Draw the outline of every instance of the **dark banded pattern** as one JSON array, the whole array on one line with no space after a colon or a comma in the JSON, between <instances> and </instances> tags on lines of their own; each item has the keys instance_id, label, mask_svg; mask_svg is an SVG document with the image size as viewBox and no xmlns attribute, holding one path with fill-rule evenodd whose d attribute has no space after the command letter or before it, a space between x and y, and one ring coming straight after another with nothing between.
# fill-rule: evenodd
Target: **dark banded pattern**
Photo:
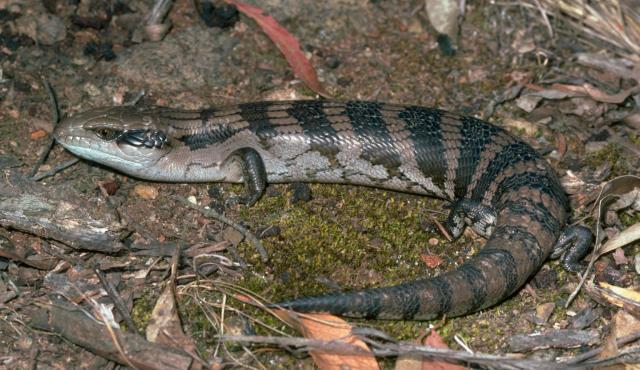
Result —
<instances>
[{"instance_id":1,"label":"dark banded pattern","mask_svg":"<svg viewBox=\"0 0 640 370\"><path fill-rule=\"evenodd\" d=\"M456 269L433 278L425 278L395 286L305 298L280 303L281 306L305 312L328 312L346 316L387 319L430 319L445 315L452 316L466 314L491 306L510 296L539 269L551 252L566 223L568 201L556 176L545 161L529 146L504 130L475 118L458 116L438 109L371 102L293 101L289 102L260 102L200 111L183 111L166 108L142 108L124 107L102 108L77 115L59 125L55 135L63 145L75 153L141 178L160 181L217 181L240 182L243 176L267 178L248 178L255 183L300 181L341 183L371 186L443 198L456 203L451 217L457 222L472 219L477 230L493 230L482 250ZM116 145L127 145L126 139L111 143L100 142L93 133L102 127L124 133L156 132L167 136L166 144L151 148L141 148L140 163L127 164L125 159L112 160L123 152ZM252 153L252 163L244 163L245 173L237 165L238 153ZM246 167L261 170L253 172L263 175L247 175Z\"/></svg>"},{"instance_id":2,"label":"dark banded pattern","mask_svg":"<svg viewBox=\"0 0 640 370\"><path fill-rule=\"evenodd\" d=\"M360 157L374 165L384 165L387 170L400 168L401 162L401 157L397 146L390 146L386 144L393 141L386 120L381 110L381 104L374 102L361 103L351 102L346 104L345 109L345 113L349 120L355 135L355 139L362 144ZM394 170L393 173L399 173Z\"/></svg>"},{"instance_id":3,"label":"dark banded pattern","mask_svg":"<svg viewBox=\"0 0 640 370\"><path fill-rule=\"evenodd\" d=\"M443 188L446 168L443 164L446 163L444 156L444 145L442 136L441 123L442 111L434 109L427 109L413 106L407 108L399 114L399 118L405 121L407 130L411 133L409 138L414 144L415 157L419 169L423 174L427 174L438 187Z\"/></svg>"}]
</instances>

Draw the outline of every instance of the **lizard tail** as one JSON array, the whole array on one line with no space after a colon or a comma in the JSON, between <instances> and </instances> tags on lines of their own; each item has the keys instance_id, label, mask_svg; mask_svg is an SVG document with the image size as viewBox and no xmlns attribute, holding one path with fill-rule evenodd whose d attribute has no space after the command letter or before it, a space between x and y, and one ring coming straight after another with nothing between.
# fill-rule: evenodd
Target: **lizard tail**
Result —
<instances>
[{"instance_id":1,"label":"lizard tail","mask_svg":"<svg viewBox=\"0 0 640 370\"><path fill-rule=\"evenodd\" d=\"M498 303L513 294L540 268L549 255L566 221L565 195L544 187L535 187L530 183L510 189L503 194L496 208L497 219L495 229L480 252L457 268L432 278L421 279L393 286L302 298L274 304L273 307L280 307L300 312L324 312L349 317L379 319L429 320L445 315L452 317L471 313Z\"/></svg>"}]
</instances>

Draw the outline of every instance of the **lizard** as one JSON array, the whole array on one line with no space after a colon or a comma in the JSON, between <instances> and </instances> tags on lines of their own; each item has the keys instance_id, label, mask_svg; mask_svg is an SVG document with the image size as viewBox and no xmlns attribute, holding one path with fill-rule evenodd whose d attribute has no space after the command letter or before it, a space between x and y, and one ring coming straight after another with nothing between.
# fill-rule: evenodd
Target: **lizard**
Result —
<instances>
[{"instance_id":1,"label":"lizard","mask_svg":"<svg viewBox=\"0 0 640 370\"><path fill-rule=\"evenodd\" d=\"M257 202L269 183L310 182L360 185L440 198L449 202L450 211L444 225L453 238L459 237L468 225L487 240L483 248L471 258L456 268L438 275L396 285L299 298L273 305L301 312L325 312L343 316L374 319L423 320L464 315L495 305L512 295L534 275L548 258L561 258L562 267L576 272L590 247L592 236L586 226L568 225L569 201L554 170L533 148L504 129L473 117L459 115L435 108L362 101L299 100L248 103L198 110L185 110L152 106L121 106L96 108L68 117L56 127L54 136L58 143L77 156L106 166L139 179L164 182L225 182L245 184L245 194L239 199L249 207Z\"/></svg>"}]
</instances>

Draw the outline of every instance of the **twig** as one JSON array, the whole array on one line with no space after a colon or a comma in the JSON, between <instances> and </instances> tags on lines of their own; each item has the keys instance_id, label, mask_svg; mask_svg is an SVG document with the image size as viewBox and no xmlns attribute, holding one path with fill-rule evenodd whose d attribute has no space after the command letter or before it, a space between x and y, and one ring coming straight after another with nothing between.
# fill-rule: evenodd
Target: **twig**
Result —
<instances>
[{"instance_id":1,"label":"twig","mask_svg":"<svg viewBox=\"0 0 640 370\"><path fill-rule=\"evenodd\" d=\"M401 343L381 343L365 341L369 344L376 344L370 351L343 341L326 341L296 337L247 336L222 336L221 339L227 341L278 345L285 347L293 346L300 347L304 350L317 349L337 354L358 355L368 355L372 353L377 356L392 357L404 354L414 354L451 361L467 363L486 364L496 368L507 369L529 369L533 368L556 369L567 368L567 366L548 361L520 359L512 357L477 353L471 354L465 351L458 351Z\"/></svg>"},{"instance_id":2,"label":"twig","mask_svg":"<svg viewBox=\"0 0 640 370\"><path fill-rule=\"evenodd\" d=\"M32 316L30 324L33 328L50 331L71 342L100 356L123 365L145 369L184 369L191 368L193 361L191 357L181 349L164 344L154 343L148 341L139 335L120 331L108 325L105 317L98 317L90 316L85 312L78 309L59 306L46 305L46 308L36 311Z\"/></svg>"},{"instance_id":3,"label":"twig","mask_svg":"<svg viewBox=\"0 0 640 370\"><path fill-rule=\"evenodd\" d=\"M245 228L224 216L218 213L212 209L206 209L203 207L192 203L183 197L178 197L178 200L189 208L200 211L204 215L207 217L213 218L225 224L230 226L242 234L254 247L260 255L263 261L264 262L268 261L268 253L259 240L255 235Z\"/></svg>"},{"instance_id":4,"label":"twig","mask_svg":"<svg viewBox=\"0 0 640 370\"><path fill-rule=\"evenodd\" d=\"M105 275L100 269L96 267L93 270L96 275L99 279L102 285L114 304L119 313L121 314L128 327L128 331L133 333L137 333L136 327L127 309L125 304L119 294Z\"/></svg>"},{"instance_id":5,"label":"twig","mask_svg":"<svg viewBox=\"0 0 640 370\"><path fill-rule=\"evenodd\" d=\"M58 173L71 166L78 162L79 161L78 157L70 160L56 166L50 170L33 177L32 176L32 180L37 181L53 176Z\"/></svg>"},{"instance_id":6,"label":"twig","mask_svg":"<svg viewBox=\"0 0 640 370\"><path fill-rule=\"evenodd\" d=\"M605 346L602 346L580 354L568 360L564 363L572 365L580 363L597 355L601 353L605 348ZM616 339L616 343L617 347L621 347L629 343L636 341L640 338L640 332L636 332L626 336L621 337Z\"/></svg>"},{"instance_id":7,"label":"twig","mask_svg":"<svg viewBox=\"0 0 640 370\"><path fill-rule=\"evenodd\" d=\"M151 25L162 24L163 19L165 18L168 12L173 5L173 1L169 0L156 0L147 20L147 25Z\"/></svg>"},{"instance_id":8,"label":"twig","mask_svg":"<svg viewBox=\"0 0 640 370\"><path fill-rule=\"evenodd\" d=\"M637 364L640 360L640 348L631 348L631 349L624 351L619 352L615 355L602 359L598 359L580 364L585 366L582 368L602 368L609 365L618 364ZM634 366L629 368L635 368Z\"/></svg>"},{"instance_id":9,"label":"twig","mask_svg":"<svg viewBox=\"0 0 640 370\"><path fill-rule=\"evenodd\" d=\"M149 15L145 29L145 32L149 40L154 41L160 41L166 34L169 30L171 26L170 22L163 23L164 19L173 5L173 1L169 0L156 0L156 1Z\"/></svg>"},{"instance_id":10,"label":"twig","mask_svg":"<svg viewBox=\"0 0 640 370\"><path fill-rule=\"evenodd\" d=\"M42 76L42 82L48 94L53 115L52 118L53 127L55 130L55 127L59 121L59 111L56 97L52 87L48 81ZM40 156L29 175L29 177L35 180L35 176L38 171L40 167L46 160L55 143L55 139L51 136L43 152Z\"/></svg>"},{"instance_id":11,"label":"twig","mask_svg":"<svg viewBox=\"0 0 640 370\"><path fill-rule=\"evenodd\" d=\"M552 38L553 40L554 35L553 28L550 23L549 20L547 13L538 0L534 0L537 7L547 28L550 38Z\"/></svg>"},{"instance_id":12,"label":"twig","mask_svg":"<svg viewBox=\"0 0 640 370\"><path fill-rule=\"evenodd\" d=\"M140 100L146 95L146 91L143 89L142 89L129 101L124 103L123 105L128 106L133 106L137 105Z\"/></svg>"},{"instance_id":13,"label":"twig","mask_svg":"<svg viewBox=\"0 0 640 370\"><path fill-rule=\"evenodd\" d=\"M614 356L589 362L584 362L583 354L564 362L556 362L518 358L511 356L474 353L429 347L402 342L396 343L381 343L365 338L361 338L371 347L370 351L338 340L334 341L326 341L296 337L248 336L220 336L221 340L226 341L275 345L285 347L295 346L300 347L305 351L312 349L319 349L338 354L355 355L372 353L377 356L384 357L390 357L408 354L420 355L429 358L433 358L460 363L486 365L493 368L504 369L575 369L608 364L638 361L637 355L640 350L635 348L621 352ZM633 339L633 335L618 339L618 343L628 343L638 338Z\"/></svg>"}]
</instances>

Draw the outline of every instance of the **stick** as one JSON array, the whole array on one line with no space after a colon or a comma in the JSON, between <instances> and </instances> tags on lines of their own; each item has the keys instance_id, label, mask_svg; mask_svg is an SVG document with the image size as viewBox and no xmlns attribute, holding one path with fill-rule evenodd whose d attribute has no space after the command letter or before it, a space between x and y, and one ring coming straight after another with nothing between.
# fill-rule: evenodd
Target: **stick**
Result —
<instances>
[{"instance_id":1,"label":"stick","mask_svg":"<svg viewBox=\"0 0 640 370\"><path fill-rule=\"evenodd\" d=\"M48 81L42 76L42 82L44 87L48 94L53 115L52 120L54 130L59 120L59 111L58 106L57 99L54 92L52 87ZM28 177L35 179L35 176L40 167L46 160L55 143L55 139L51 136L43 152L34 166Z\"/></svg>"},{"instance_id":2,"label":"stick","mask_svg":"<svg viewBox=\"0 0 640 370\"><path fill-rule=\"evenodd\" d=\"M211 218L215 219L227 225L232 227L243 235L254 247L260 255L264 262L268 261L268 253L259 240L255 235L245 228L224 216L218 213L211 209L205 209L205 208L192 203L183 197L178 197L178 200L189 208L200 211L204 215Z\"/></svg>"}]
</instances>

